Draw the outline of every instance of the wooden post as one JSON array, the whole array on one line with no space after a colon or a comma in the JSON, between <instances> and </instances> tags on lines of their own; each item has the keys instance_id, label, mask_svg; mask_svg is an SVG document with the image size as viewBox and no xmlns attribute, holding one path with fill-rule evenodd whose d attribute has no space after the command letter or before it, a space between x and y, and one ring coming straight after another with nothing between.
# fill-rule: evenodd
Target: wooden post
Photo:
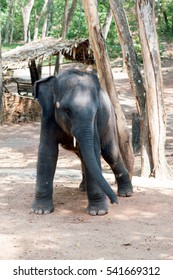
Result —
<instances>
[{"instance_id":1,"label":"wooden post","mask_svg":"<svg viewBox=\"0 0 173 280\"><path fill-rule=\"evenodd\" d=\"M103 37L98 15L97 6L97 0L83 0L83 3L86 19L92 47L96 63L98 76L101 84L104 90L108 93L114 107L117 120L117 124L119 140L119 145L122 156L126 166L131 176L132 176L134 164L134 158L131 140L129 136L129 132L127 126L126 120L119 102L118 97L115 86L111 68L109 58L107 54L106 48L105 41Z\"/></svg>"},{"instance_id":2,"label":"wooden post","mask_svg":"<svg viewBox=\"0 0 173 280\"><path fill-rule=\"evenodd\" d=\"M0 21L0 124L3 124L3 100L2 102L3 97L3 93L2 80L2 63L1 48L1 18Z\"/></svg>"},{"instance_id":3,"label":"wooden post","mask_svg":"<svg viewBox=\"0 0 173 280\"><path fill-rule=\"evenodd\" d=\"M123 59L129 79L132 92L136 102L136 107L138 112L140 127L140 140L141 162L141 176L149 176L151 172L150 163L151 157L150 155L151 153L149 141L148 118L146 108L146 92L142 76L139 69L137 58L135 51L131 34L129 27L128 22L124 8L121 0L109 0L113 15L115 21L120 42L122 50L123 55ZM133 134L133 130L132 133L132 146L134 141Z\"/></svg>"},{"instance_id":4,"label":"wooden post","mask_svg":"<svg viewBox=\"0 0 173 280\"><path fill-rule=\"evenodd\" d=\"M168 177L168 178L172 175L172 171L166 162L165 153L166 126L166 114L164 106L163 90L162 75L160 57L155 22L154 5L154 1L137 0L137 14L139 26L139 32L141 43L143 59L144 69L145 82L146 86L146 99L148 118L149 131L150 135L151 157L151 176L158 178L163 178Z\"/></svg>"}]
</instances>

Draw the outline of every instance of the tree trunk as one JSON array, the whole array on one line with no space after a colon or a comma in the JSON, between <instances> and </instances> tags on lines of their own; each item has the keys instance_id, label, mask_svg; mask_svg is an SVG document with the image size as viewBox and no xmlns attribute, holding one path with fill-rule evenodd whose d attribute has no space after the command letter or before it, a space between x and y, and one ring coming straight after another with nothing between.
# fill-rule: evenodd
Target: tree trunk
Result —
<instances>
[{"instance_id":1,"label":"tree trunk","mask_svg":"<svg viewBox=\"0 0 173 280\"><path fill-rule=\"evenodd\" d=\"M68 29L70 25L77 3L77 0L73 0L72 3L70 10L69 9L69 0L65 0L64 13L64 17L62 27L62 35L61 35L63 39L65 39L68 31ZM54 74L58 74L61 60L62 60L62 56L63 55L59 54L56 59L55 66Z\"/></svg>"},{"instance_id":2,"label":"tree trunk","mask_svg":"<svg viewBox=\"0 0 173 280\"><path fill-rule=\"evenodd\" d=\"M47 9L45 18L42 29L42 38L45 38L46 37L48 33L49 25L50 18L51 8L53 4L53 1L55 0L48 0Z\"/></svg>"},{"instance_id":3,"label":"tree trunk","mask_svg":"<svg viewBox=\"0 0 173 280\"><path fill-rule=\"evenodd\" d=\"M3 123L3 100L2 102L3 97L3 93L2 80L2 63L1 48L1 18L0 20L0 125L4 124Z\"/></svg>"},{"instance_id":4,"label":"tree trunk","mask_svg":"<svg viewBox=\"0 0 173 280\"><path fill-rule=\"evenodd\" d=\"M6 30L5 35L4 44L8 44L9 42L9 31L11 19L12 11L13 13L13 8L15 1L16 0L11 0L13 1L8 1L8 13L6 25Z\"/></svg>"},{"instance_id":5,"label":"tree trunk","mask_svg":"<svg viewBox=\"0 0 173 280\"><path fill-rule=\"evenodd\" d=\"M23 1L19 0L19 5L20 3L23 19L24 35L24 42L27 43L30 39L30 35L29 26L30 16L32 9L32 8L34 4L34 0L27 0L27 2L24 7L22 4L22 2Z\"/></svg>"},{"instance_id":6,"label":"tree trunk","mask_svg":"<svg viewBox=\"0 0 173 280\"><path fill-rule=\"evenodd\" d=\"M45 18L42 28L42 38L43 38L47 37L48 29L49 15L47 12Z\"/></svg>"},{"instance_id":7,"label":"tree trunk","mask_svg":"<svg viewBox=\"0 0 173 280\"><path fill-rule=\"evenodd\" d=\"M69 0L65 0L64 12L64 16L62 26L62 31L61 35L64 40L66 38L67 30L67 26L68 12ZM56 76L59 72L60 64L62 61L63 57L61 53L59 53L56 57L55 68L54 73Z\"/></svg>"},{"instance_id":8,"label":"tree trunk","mask_svg":"<svg viewBox=\"0 0 173 280\"><path fill-rule=\"evenodd\" d=\"M141 163L141 172L142 176L150 176L150 156L151 150L150 152L148 124L146 109L146 92L142 77L139 69L138 64L137 58L134 47L133 42L128 23L126 15L121 0L110 0L110 4L115 21L122 50L123 54L123 57L129 79L131 87L135 100L140 122L140 131Z\"/></svg>"},{"instance_id":9,"label":"tree trunk","mask_svg":"<svg viewBox=\"0 0 173 280\"><path fill-rule=\"evenodd\" d=\"M166 11L163 11L163 15L165 23L167 33L170 29L169 26L169 23Z\"/></svg>"},{"instance_id":10,"label":"tree trunk","mask_svg":"<svg viewBox=\"0 0 173 280\"><path fill-rule=\"evenodd\" d=\"M149 132L149 136L151 151L151 172L150 176L158 178L170 177L172 174L172 172L166 161L165 154L166 125L166 114L164 106L163 90L162 75L158 41L155 24L154 1L137 0L136 4L138 21L139 27L139 32L141 43L143 59L144 69L145 82L146 86L146 99L148 118Z\"/></svg>"},{"instance_id":11,"label":"tree trunk","mask_svg":"<svg viewBox=\"0 0 173 280\"><path fill-rule=\"evenodd\" d=\"M119 102L118 97L114 83L112 72L109 60L106 49L105 41L103 37L98 15L97 6L97 0L89 0L87 1L83 0L83 4L87 22L88 29L92 46L93 51L96 62L97 70L100 82L103 88L109 95L111 100L114 107L117 120L117 124L119 140L119 145L122 156L125 164L131 176L132 176L134 164L134 158L131 141L124 114L121 107Z\"/></svg>"},{"instance_id":12,"label":"tree trunk","mask_svg":"<svg viewBox=\"0 0 173 280\"><path fill-rule=\"evenodd\" d=\"M112 11L110 7L109 7L106 17L104 24L102 28L102 33L105 40L106 40L110 27L112 20Z\"/></svg>"},{"instance_id":13,"label":"tree trunk","mask_svg":"<svg viewBox=\"0 0 173 280\"><path fill-rule=\"evenodd\" d=\"M62 34L61 34L63 39L67 38L66 37L67 31L67 26L68 12L69 4L69 0L65 0L64 13L64 15L62 27Z\"/></svg>"},{"instance_id":14,"label":"tree trunk","mask_svg":"<svg viewBox=\"0 0 173 280\"><path fill-rule=\"evenodd\" d=\"M69 0L65 0L64 13L64 17L62 27L62 38L65 39L70 25L77 3L77 0L73 0L71 6L69 10Z\"/></svg>"},{"instance_id":15,"label":"tree trunk","mask_svg":"<svg viewBox=\"0 0 173 280\"><path fill-rule=\"evenodd\" d=\"M39 15L36 15L36 19L34 31L34 38L33 38L34 40L38 39L38 30L40 22L41 19L46 10L47 4L48 4L48 0L44 0L44 3L42 7L41 11Z\"/></svg>"},{"instance_id":16,"label":"tree trunk","mask_svg":"<svg viewBox=\"0 0 173 280\"><path fill-rule=\"evenodd\" d=\"M11 21L12 21L11 25L10 40L10 44L12 44L13 40L14 29L14 25L15 13L16 9L15 2L14 3L12 13L12 17Z\"/></svg>"},{"instance_id":17,"label":"tree trunk","mask_svg":"<svg viewBox=\"0 0 173 280\"><path fill-rule=\"evenodd\" d=\"M77 3L78 0L73 0L70 8L68 14L67 21L67 23L66 34L68 30L73 17L74 13Z\"/></svg>"}]
</instances>

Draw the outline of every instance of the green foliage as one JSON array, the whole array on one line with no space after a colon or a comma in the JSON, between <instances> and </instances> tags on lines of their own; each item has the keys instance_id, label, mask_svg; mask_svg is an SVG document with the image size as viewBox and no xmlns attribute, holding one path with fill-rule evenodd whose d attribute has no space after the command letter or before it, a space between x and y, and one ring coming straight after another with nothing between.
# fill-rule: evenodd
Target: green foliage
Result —
<instances>
[{"instance_id":1,"label":"green foliage","mask_svg":"<svg viewBox=\"0 0 173 280\"><path fill-rule=\"evenodd\" d=\"M171 40L173 32L173 9L172 0L155 0L155 4L157 28L160 39L164 38ZM85 16L82 3L82 0L78 0L76 9L75 10L72 21L69 27L67 35L67 39L80 38L88 38L88 32L87 30ZM48 32L48 36L52 36L58 38L61 36L62 30L62 24L64 16L64 10L65 0L54 0L51 8L49 25ZM123 0L123 3L126 13L134 42L135 50L140 60L141 58L141 50L139 41L135 7L136 1L134 0ZM22 17L21 8L18 0L15 0L15 4L13 8L14 21L11 14L9 25L9 39L11 34L11 32L14 24L13 42L23 42L23 21ZM108 51L110 58L115 58L122 55L119 41L114 20L112 21L106 42ZM6 32L6 27L8 20L9 4L11 0L1 0L1 11L2 33L2 42L4 41ZM30 19L30 29L31 39L33 39L35 23L36 19L40 12L44 3L44 0L35 0ZM107 12L109 8L109 0L98 0L98 11L100 19L101 25L103 25L106 17ZM42 27L45 19L45 15L42 16L39 27L39 37L43 36L42 35ZM161 52L164 52L164 48L160 44ZM27 0L23 0L23 4L25 4ZM69 0L70 6L73 0Z\"/></svg>"},{"instance_id":2,"label":"green foliage","mask_svg":"<svg viewBox=\"0 0 173 280\"><path fill-rule=\"evenodd\" d=\"M172 36L173 34L173 4L172 0L155 0L156 6L157 25L158 34L161 36L166 37Z\"/></svg>"},{"instance_id":3,"label":"green foliage","mask_svg":"<svg viewBox=\"0 0 173 280\"><path fill-rule=\"evenodd\" d=\"M7 8L7 1L5 0L1 0L0 7L0 12L5 12L5 11Z\"/></svg>"},{"instance_id":4,"label":"green foliage","mask_svg":"<svg viewBox=\"0 0 173 280\"><path fill-rule=\"evenodd\" d=\"M72 23L71 23L68 31L67 36L68 39L79 38L88 38L88 32L86 24L85 14L83 8L82 2L80 1L78 1L76 9L74 14Z\"/></svg>"}]
</instances>

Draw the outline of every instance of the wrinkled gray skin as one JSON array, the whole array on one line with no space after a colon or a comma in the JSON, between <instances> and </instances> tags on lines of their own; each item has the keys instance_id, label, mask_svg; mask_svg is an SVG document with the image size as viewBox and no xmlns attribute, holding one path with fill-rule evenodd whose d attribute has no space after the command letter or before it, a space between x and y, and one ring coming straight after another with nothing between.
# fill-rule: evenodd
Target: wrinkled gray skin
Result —
<instances>
[{"instance_id":1,"label":"wrinkled gray skin","mask_svg":"<svg viewBox=\"0 0 173 280\"><path fill-rule=\"evenodd\" d=\"M115 118L112 106L108 96L101 88L97 76L75 70L68 70L56 76L52 76L48 78L38 81L35 86L35 95L39 102L42 108L42 114L40 138L37 167L37 178L35 199L32 206L32 211L38 214L49 213L53 211L53 203L52 199L53 189L53 180L58 157L58 147L60 143L65 148L74 151L81 159L84 178L82 186L85 184L88 198L88 203L87 212L91 215L105 215L108 211L108 207L106 201L106 196L108 196L112 204L117 202L117 197L107 182L102 175L100 158L101 154L111 168L115 176L118 186L118 194L121 196L131 196L132 192L132 187L130 179L119 152ZM76 139L76 144L74 147L74 136Z\"/></svg>"}]
</instances>

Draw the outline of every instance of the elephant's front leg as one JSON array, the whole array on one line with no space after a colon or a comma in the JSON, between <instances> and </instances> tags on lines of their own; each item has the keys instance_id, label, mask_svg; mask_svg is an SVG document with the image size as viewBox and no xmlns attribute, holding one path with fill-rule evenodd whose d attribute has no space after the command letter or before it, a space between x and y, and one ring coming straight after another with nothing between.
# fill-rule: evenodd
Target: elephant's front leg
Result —
<instances>
[{"instance_id":1,"label":"elephant's front leg","mask_svg":"<svg viewBox=\"0 0 173 280\"><path fill-rule=\"evenodd\" d=\"M84 162L82 164L83 178L85 181L86 191L87 189L88 202L87 213L93 216L98 215L104 215L108 213L108 208L107 204L106 197L105 193L101 190L101 187L97 184L95 180L91 175L88 170ZM100 148L100 144L98 136L96 134L94 144L94 150L98 165L99 165L101 171L100 152L101 154Z\"/></svg>"},{"instance_id":2,"label":"elephant's front leg","mask_svg":"<svg viewBox=\"0 0 173 280\"><path fill-rule=\"evenodd\" d=\"M46 214L52 212L54 208L53 205L52 197L53 191L53 180L55 172L58 155L58 144L54 134L55 132L55 127L46 126L42 125L39 148L38 152L37 171L36 190L35 195L35 199L32 205L32 211L37 214Z\"/></svg>"},{"instance_id":3,"label":"elephant's front leg","mask_svg":"<svg viewBox=\"0 0 173 280\"><path fill-rule=\"evenodd\" d=\"M106 196L101 189L97 184L88 171L86 167L85 169L86 186L87 190L88 202L87 213L93 216L98 215L104 215L108 213L108 208L106 200Z\"/></svg>"}]
</instances>

